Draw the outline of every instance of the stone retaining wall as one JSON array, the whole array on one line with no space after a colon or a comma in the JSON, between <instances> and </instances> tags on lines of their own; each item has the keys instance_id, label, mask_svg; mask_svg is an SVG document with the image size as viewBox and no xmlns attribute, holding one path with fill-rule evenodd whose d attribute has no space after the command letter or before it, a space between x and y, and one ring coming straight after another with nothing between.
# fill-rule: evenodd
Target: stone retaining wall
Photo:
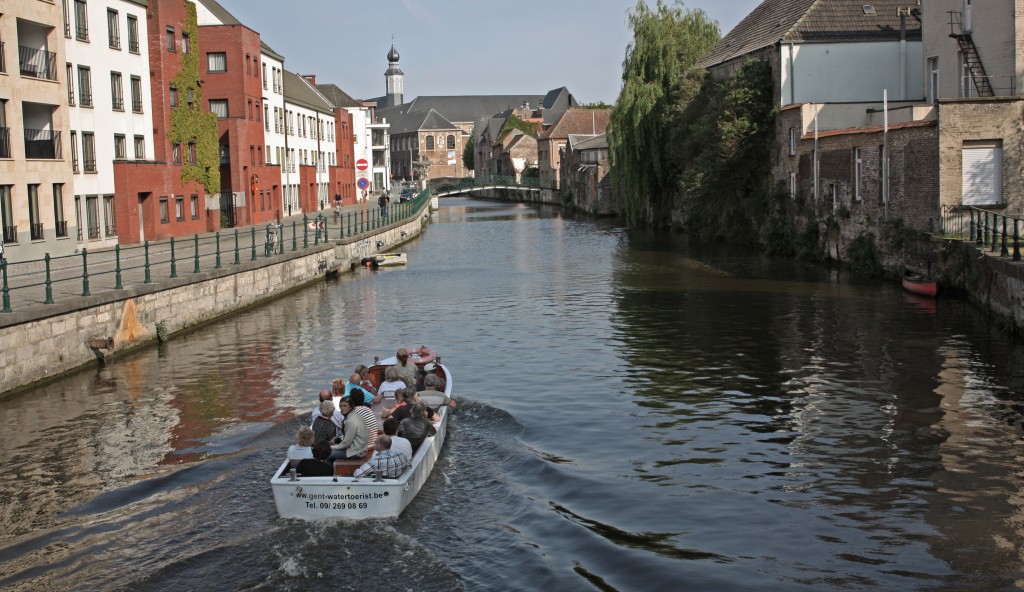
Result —
<instances>
[{"instance_id":1,"label":"stone retaining wall","mask_svg":"<svg viewBox=\"0 0 1024 592\"><path fill-rule=\"evenodd\" d=\"M324 278L324 267L330 271L350 271L362 257L391 249L420 235L430 208L426 207L414 219L382 228L374 235L340 240L300 252L260 261L246 262L236 268L215 270L83 298L76 304L68 304L59 312L0 329L0 393L56 377L96 361L156 341L158 331L171 335L280 296ZM103 349L112 337L113 349Z\"/></svg>"}]
</instances>

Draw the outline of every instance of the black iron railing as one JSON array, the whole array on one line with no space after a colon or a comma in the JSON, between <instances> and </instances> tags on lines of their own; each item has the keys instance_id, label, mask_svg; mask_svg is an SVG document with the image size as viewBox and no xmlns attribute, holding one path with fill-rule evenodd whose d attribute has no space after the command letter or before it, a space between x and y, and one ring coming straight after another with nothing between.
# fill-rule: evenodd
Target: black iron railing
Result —
<instances>
[{"instance_id":1,"label":"black iron railing","mask_svg":"<svg viewBox=\"0 0 1024 592\"><path fill-rule=\"evenodd\" d=\"M24 76L54 81L56 80L56 53L40 49L23 46L19 46L19 56L20 74Z\"/></svg>"},{"instance_id":2,"label":"black iron railing","mask_svg":"<svg viewBox=\"0 0 1024 592\"><path fill-rule=\"evenodd\" d=\"M944 235L970 241L982 248L986 248L991 252L998 252L1002 256L1011 256L1014 261L1021 260L1021 235L1024 219L1018 216L1008 215L974 206L942 206L942 230Z\"/></svg>"},{"instance_id":3,"label":"black iron railing","mask_svg":"<svg viewBox=\"0 0 1024 592\"><path fill-rule=\"evenodd\" d=\"M30 223L30 234L31 240L44 240L44 228L43 223Z\"/></svg>"},{"instance_id":4,"label":"black iron railing","mask_svg":"<svg viewBox=\"0 0 1024 592\"><path fill-rule=\"evenodd\" d=\"M105 237L113 237L117 235L116 227L112 224L106 224L105 227Z\"/></svg>"},{"instance_id":5,"label":"black iron railing","mask_svg":"<svg viewBox=\"0 0 1024 592\"><path fill-rule=\"evenodd\" d=\"M68 235L67 226L67 220L60 220L55 222L55 226L56 236L61 237L65 237Z\"/></svg>"},{"instance_id":6,"label":"black iron railing","mask_svg":"<svg viewBox=\"0 0 1024 592\"><path fill-rule=\"evenodd\" d=\"M25 129L25 144L26 158L31 159L62 159L62 153L60 135L60 131Z\"/></svg>"},{"instance_id":7,"label":"black iron railing","mask_svg":"<svg viewBox=\"0 0 1024 592\"><path fill-rule=\"evenodd\" d=\"M17 226L3 226L3 243L17 243Z\"/></svg>"}]
</instances>

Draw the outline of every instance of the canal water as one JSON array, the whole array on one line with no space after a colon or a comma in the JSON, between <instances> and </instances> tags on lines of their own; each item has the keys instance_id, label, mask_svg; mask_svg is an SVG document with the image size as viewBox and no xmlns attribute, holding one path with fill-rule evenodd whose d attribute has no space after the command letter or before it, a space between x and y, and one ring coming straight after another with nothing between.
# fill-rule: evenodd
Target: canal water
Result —
<instances>
[{"instance_id":1,"label":"canal water","mask_svg":"<svg viewBox=\"0 0 1024 592\"><path fill-rule=\"evenodd\" d=\"M343 276L133 355L0 402L0 588L12 590L693 590L697 591L1006 590L1024 587L1023 349L1010 343L962 300L916 300L889 284L859 282L831 271L721 247L694 247L679 236L638 232L530 206L450 199L418 240L407 245L408 267ZM357 523L310 523L278 519L268 481L313 406L317 391L374 356L422 343L437 349L454 374L458 406L442 458L424 489L399 519Z\"/></svg>"}]
</instances>

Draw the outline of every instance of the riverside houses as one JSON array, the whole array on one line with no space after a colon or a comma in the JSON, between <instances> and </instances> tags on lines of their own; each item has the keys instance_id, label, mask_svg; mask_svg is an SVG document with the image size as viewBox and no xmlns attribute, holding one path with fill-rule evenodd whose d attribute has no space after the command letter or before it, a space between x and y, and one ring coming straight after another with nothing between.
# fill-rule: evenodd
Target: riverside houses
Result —
<instances>
[{"instance_id":1,"label":"riverside houses","mask_svg":"<svg viewBox=\"0 0 1024 592\"><path fill-rule=\"evenodd\" d=\"M285 69L284 74L285 117L289 148L287 158L290 165L282 180L299 206L297 211L292 210L291 214L314 211L328 207L339 188L331 189L329 167L336 166L336 156L334 107L309 81Z\"/></svg>"},{"instance_id":2,"label":"riverside houses","mask_svg":"<svg viewBox=\"0 0 1024 592\"><path fill-rule=\"evenodd\" d=\"M98 0L88 3L74 3L74 18L85 15L86 31L65 27L67 104L70 112L70 155L73 177L73 205L77 247L84 248L111 247L119 241L115 215L114 161L145 160L153 149L153 128L148 107L151 103L149 68L149 40L146 34L146 2L122 0Z\"/></svg>"},{"instance_id":3,"label":"riverside houses","mask_svg":"<svg viewBox=\"0 0 1024 592\"><path fill-rule=\"evenodd\" d=\"M66 37L87 38L91 34L102 35L103 28L91 30L87 11L65 7L63 14L61 2L5 2L0 17L0 216L4 254L11 261L42 258L47 251L55 256L74 253L78 228L75 221L72 199L73 178L69 160L74 152L69 144L70 128L68 101L65 87Z\"/></svg>"}]
</instances>

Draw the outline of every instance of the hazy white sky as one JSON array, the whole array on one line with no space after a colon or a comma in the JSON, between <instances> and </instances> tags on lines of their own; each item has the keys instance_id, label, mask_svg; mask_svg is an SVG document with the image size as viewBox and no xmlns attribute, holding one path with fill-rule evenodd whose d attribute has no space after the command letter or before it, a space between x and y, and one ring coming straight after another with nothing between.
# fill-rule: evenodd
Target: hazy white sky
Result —
<instances>
[{"instance_id":1,"label":"hazy white sky","mask_svg":"<svg viewBox=\"0 0 1024 592\"><path fill-rule=\"evenodd\" d=\"M333 82L358 100L384 95L384 74L393 34L405 77L405 100L421 95L541 94L564 85L582 102L614 101L619 91L622 59L631 36L626 19L627 11L636 5L636 0L519 0L514 2L490 0L382 0L357 2L352 0L218 0L242 23L261 34L262 40L286 58L285 68L301 74L316 74L319 82ZM719 23L723 36L757 5L761 0L689 0L684 6L701 9Z\"/></svg>"}]
</instances>

